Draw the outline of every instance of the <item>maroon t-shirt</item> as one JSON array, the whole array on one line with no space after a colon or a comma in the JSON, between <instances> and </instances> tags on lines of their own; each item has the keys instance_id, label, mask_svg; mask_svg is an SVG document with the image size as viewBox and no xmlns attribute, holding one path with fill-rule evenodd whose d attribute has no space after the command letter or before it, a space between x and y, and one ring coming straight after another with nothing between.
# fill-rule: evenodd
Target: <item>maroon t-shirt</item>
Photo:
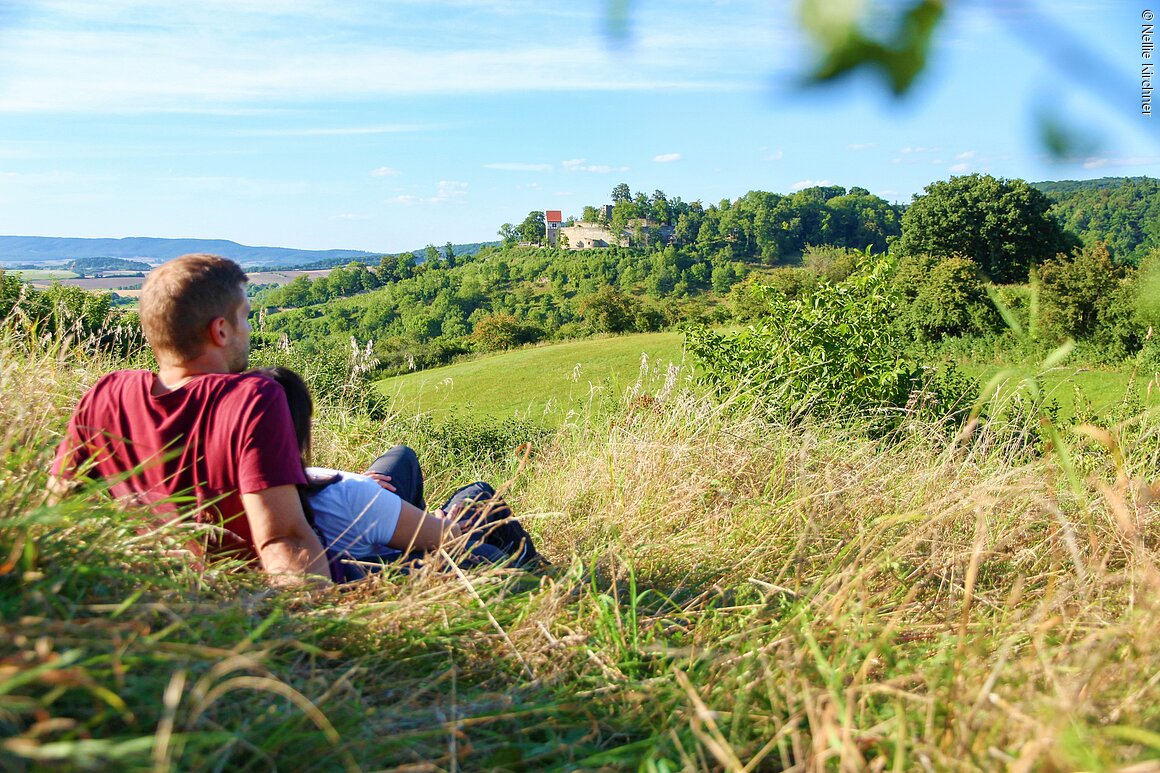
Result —
<instances>
[{"instance_id":1,"label":"maroon t-shirt","mask_svg":"<svg viewBox=\"0 0 1160 773\"><path fill-rule=\"evenodd\" d=\"M58 477L75 477L79 473L109 481L112 495L130 498L153 507L161 515L171 516L178 510L190 512L196 499L197 521L225 526L229 533L210 550L236 552L244 557L256 558L256 552L240 496L277 486L306 483L284 390L276 382L258 374L209 374L198 376L178 389L156 396L150 394L156 375L149 371L118 371L102 377L78 402L51 471Z\"/></svg>"}]
</instances>

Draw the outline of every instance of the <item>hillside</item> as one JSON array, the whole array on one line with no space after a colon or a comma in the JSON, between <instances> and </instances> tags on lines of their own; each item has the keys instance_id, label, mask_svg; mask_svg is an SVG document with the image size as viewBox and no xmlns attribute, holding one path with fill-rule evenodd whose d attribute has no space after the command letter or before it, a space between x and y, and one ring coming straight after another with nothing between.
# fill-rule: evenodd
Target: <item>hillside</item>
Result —
<instances>
[{"instance_id":1,"label":"hillside","mask_svg":"<svg viewBox=\"0 0 1160 773\"><path fill-rule=\"evenodd\" d=\"M403 440L418 450L433 498L475 478L497 482L552 564L541 576L496 568L453 572L438 558L406 576L392 571L341 592L273 591L234 564L194 565L180 549L187 533L151 528L98 494L45 504L46 472L72 403L101 373L127 362L65 349L22 348L22 337L0 337L0 514L0 621L0 695L0 770L266 770L310 760L310 769L610 770L973 769L1140 770L1160 752L1157 632L1158 548L1146 529L1159 514L1140 476L1155 475L1159 439L1155 422L1136 423L1110 452L1068 434L1073 456L1018 454L1019 427L981 426L970 440L917 424L888 444L821 421L786 426L725 409L681 390L585 414L536 446L526 461L461 422L373 421L329 404L317 413L317 461L343 467L366 463L367 452Z\"/></svg>"},{"instance_id":2,"label":"hillside","mask_svg":"<svg viewBox=\"0 0 1160 773\"><path fill-rule=\"evenodd\" d=\"M49 265L79 263L83 269L88 262L95 268L118 266L117 261L132 260L154 265L184 254L206 252L229 257L245 267L261 269L323 269L344 265L352 261L376 264L384 254L355 250L309 250L281 247L247 246L232 241L216 239L170 239L146 237L132 237L117 239L101 239L27 236L0 236L0 267L21 268L36 268ZM467 256L497 242L474 242L451 245L455 256ZM420 263L428 258L433 247L404 251Z\"/></svg>"},{"instance_id":3,"label":"hillside","mask_svg":"<svg viewBox=\"0 0 1160 773\"><path fill-rule=\"evenodd\" d=\"M0 738L0 770L264 770L309 760L311 769L639 770L1136 769L1160 755L1156 593L1159 435L1153 407L1160 348L1108 370L1061 362L1069 348L1019 332L1033 321L1026 285L987 291L964 257L893 259L842 248L810 249L795 268L729 258L737 242L695 241L681 248L592 250L486 249L469 260L395 258L260 292L303 307L255 314L252 365L287 364L305 374L316 398L311 461L352 471L395 442L411 445L422 461L428 503L476 479L495 483L552 565L535 574L499 567L451 568L442 554L337 591L274 590L236 563L190 562L182 524L158 528L96 490L46 502L50 461L78 396L105 371L148 364L133 313L60 283L38 291L0 273L0 548ZM1107 252L1091 248L1041 274L1044 323L1085 299L1146 297L1148 284L1125 268L1110 289ZM451 366L371 383L375 357L465 356L469 347L505 349ZM1093 306L1096 333L1139 334L1145 321L1127 306ZM655 326L670 330L519 347L529 339ZM981 381L1006 365L1009 382L984 388L944 366L948 353ZM1010 329L1000 328L992 298L1010 304ZM709 384L687 381L686 349ZM1094 335L1080 341L1089 355L1111 345ZM742 274L776 287L753 297Z\"/></svg>"},{"instance_id":4,"label":"hillside","mask_svg":"<svg viewBox=\"0 0 1160 773\"><path fill-rule=\"evenodd\" d=\"M583 413L589 402L618 398L625 388L640 378L645 389L660 389L671 365L683 363L683 333L657 333L597 338L527 348L386 379L375 386L392 401L393 408L400 412L427 411L440 418L451 414L482 419L525 418L551 426L558 425L571 414Z\"/></svg>"},{"instance_id":5,"label":"hillside","mask_svg":"<svg viewBox=\"0 0 1160 773\"><path fill-rule=\"evenodd\" d=\"M1081 180L1042 181L1030 183L1031 186L1055 198L1062 198L1081 191L1103 190L1120 187L1126 183L1140 183L1155 179L1144 176L1139 177L1109 177Z\"/></svg>"},{"instance_id":6,"label":"hillside","mask_svg":"<svg viewBox=\"0 0 1160 773\"><path fill-rule=\"evenodd\" d=\"M1105 243L1114 259L1120 263L1136 265L1152 250L1160 246L1160 180L1147 177L1135 177L1037 183L1033 185L1056 201L1051 211L1065 229L1079 237L1084 244Z\"/></svg>"}]
</instances>

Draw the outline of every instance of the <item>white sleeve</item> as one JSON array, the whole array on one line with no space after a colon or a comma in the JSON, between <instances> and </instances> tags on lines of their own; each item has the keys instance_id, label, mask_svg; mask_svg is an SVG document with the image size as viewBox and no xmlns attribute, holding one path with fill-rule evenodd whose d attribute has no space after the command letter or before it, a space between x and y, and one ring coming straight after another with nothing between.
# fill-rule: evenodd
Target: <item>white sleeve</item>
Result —
<instances>
[{"instance_id":1,"label":"white sleeve","mask_svg":"<svg viewBox=\"0 0 1160 773\"><path fill-rule=\"evenodd\" d=\"M346 500L347 514L350 519L349 536L375 547L386 546L396 531L401 510L401 499L396 493L386 490L371 478L361 475L344 472L342 481L338 485L342 486Z\"/></svg>"},{"instance_id":2,"label":"white sleeve","mask_svg":"<svg viewBox=\"0 0 1160 773\"><path fill-rule=\"evenodd\" d=\"M401 509L401 500L397 494L386 490L373 480L365 476L342 471L340 480L312 494L310 498L316 524L322 532L328 547L340 552L347 552L357 557L369 556L386 547L396 530ZM335 471L310 468L307 473L331 473Z\"/></svg>"}]
</instances>

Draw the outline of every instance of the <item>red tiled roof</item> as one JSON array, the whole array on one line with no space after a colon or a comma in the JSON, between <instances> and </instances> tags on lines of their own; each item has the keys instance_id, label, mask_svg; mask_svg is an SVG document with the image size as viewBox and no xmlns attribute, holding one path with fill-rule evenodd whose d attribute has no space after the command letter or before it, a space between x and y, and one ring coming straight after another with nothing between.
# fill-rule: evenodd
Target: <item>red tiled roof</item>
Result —
<instances>
[{"instance_id":1,"label":"red tiled roof","mask_svg":"<svg viewBox=\"0 0 1160 773\"><path fill-rule=\"evenodd\" d=\"M562 222L562 211L556 210L549 210L545 212L545 216L546 222Z\"/></svg>"}]
</instances>

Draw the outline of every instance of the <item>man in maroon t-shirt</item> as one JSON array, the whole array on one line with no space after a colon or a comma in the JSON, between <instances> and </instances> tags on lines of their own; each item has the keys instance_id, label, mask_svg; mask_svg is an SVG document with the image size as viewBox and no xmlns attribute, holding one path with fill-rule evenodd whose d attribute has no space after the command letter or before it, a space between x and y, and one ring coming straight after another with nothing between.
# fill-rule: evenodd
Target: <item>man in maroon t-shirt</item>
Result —
<instances>
[{"instance_id":1,"label":"man in maroon t-shirt","mask_svg":"<svg viewBox=\"0 0 1160 773\"><path fill-rule=\"evenodd\" d=\"M117 371L102 378L79 400L52 469L54 491L62 492L79 477L104 478L114 495L152 506L159 514L171 516L179 509L193 513L196 521L225 527L209 543L210 551L257 558L265 571L285 582L330 578L324 550L304 517L296 486L306 482L283 388L263 376L239 373L248 366L250 308L243 288L248 278L235 263L217 255L184 255L153 270L144 283L140 301L141 325L158 361L158 371Z\"/></svg>"}]
</instances>

